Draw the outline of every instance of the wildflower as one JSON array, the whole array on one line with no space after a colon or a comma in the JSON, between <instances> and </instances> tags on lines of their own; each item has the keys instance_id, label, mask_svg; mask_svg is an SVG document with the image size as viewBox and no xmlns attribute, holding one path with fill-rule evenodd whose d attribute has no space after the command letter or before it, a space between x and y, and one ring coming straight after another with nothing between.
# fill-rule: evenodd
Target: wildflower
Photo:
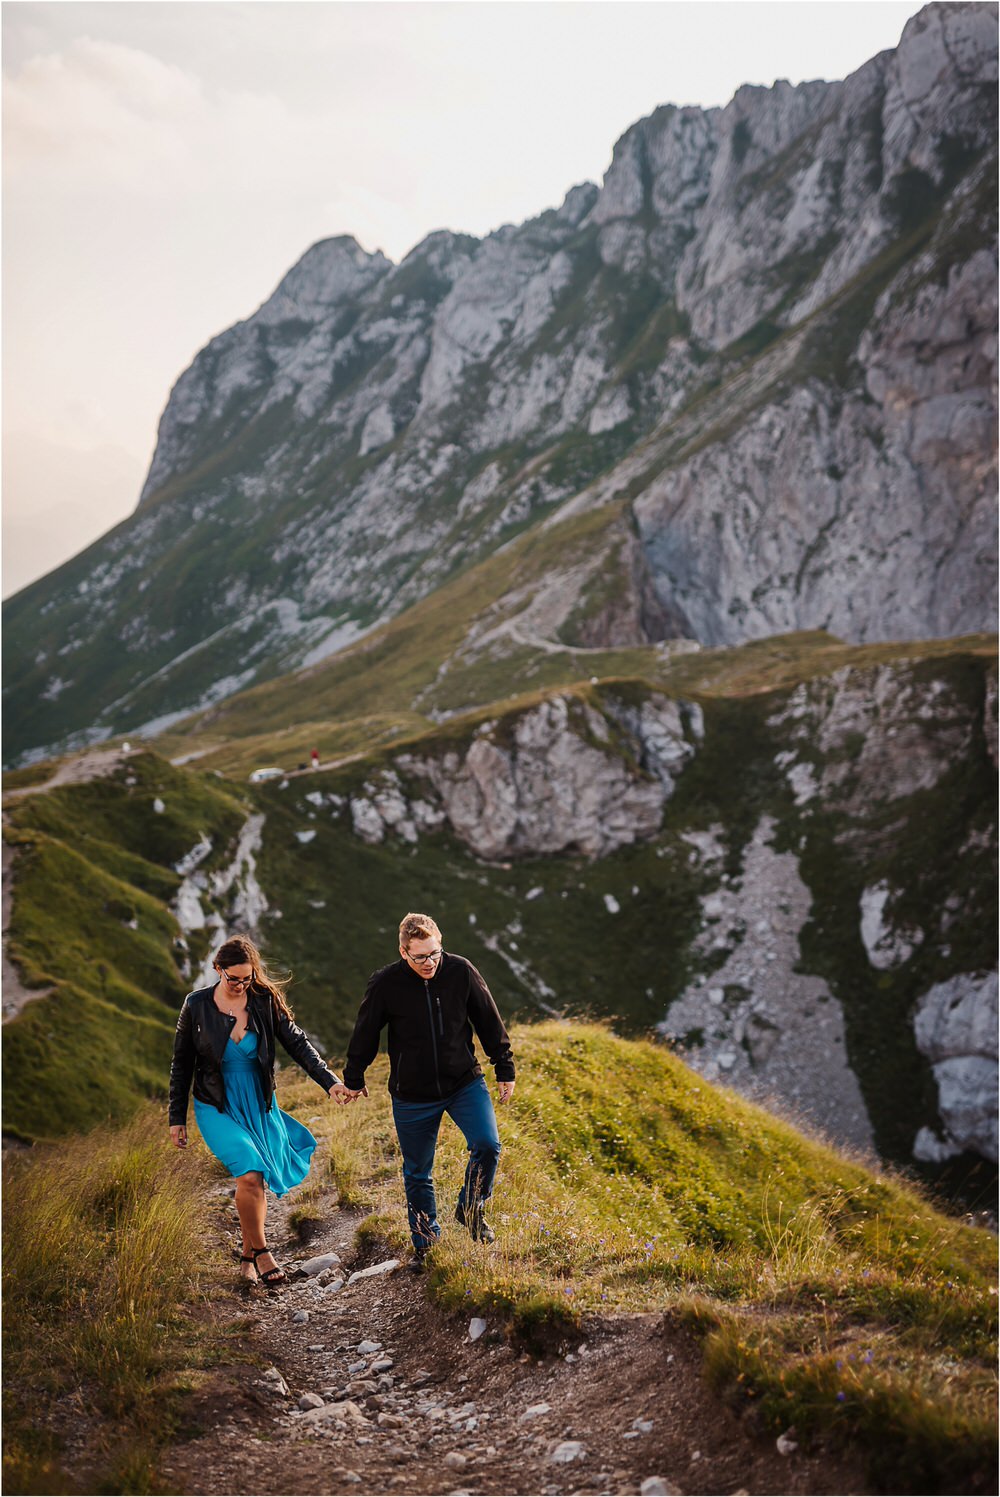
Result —
<instances>
[{"instance_id":1,"label":"wildflower","mask_svg":"<svg viewBox=\"0 0 1000 1497\"><path fill-rule=\"evenodd\" d=\"M846 1401L846 1395L843 1391L839 1391L836 1396L837 1402L842 1402Z\"/></svg>"},{"instance_id":2,"label":"wildflower","mask_svg":"<svg viewBox=\"0 0 1000 1497\"><path fill-rule=\"evenodd\" d=\"M835 1362L835 1367L837 1371L841 1371L843 1367L843 1363L840 1359Z\"/></svg>"}]
</instances>

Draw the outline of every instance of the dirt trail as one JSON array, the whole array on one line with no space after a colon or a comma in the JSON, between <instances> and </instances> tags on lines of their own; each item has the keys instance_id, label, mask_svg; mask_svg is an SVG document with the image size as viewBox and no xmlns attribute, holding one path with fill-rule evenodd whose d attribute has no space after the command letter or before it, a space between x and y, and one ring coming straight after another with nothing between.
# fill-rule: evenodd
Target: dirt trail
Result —
<instances>
[{"instance_id":1,"label":"dirt trail","mask_svg":"<svg viewBox=\"0 0 1000 1497\"><path fill-rule=\"evenodd\" d=\"M870 1490L856 1461L830 1452L779 1454L773 1434L762 1435L713 1397L700 1378L701 1350L688 1332L657 1315L599 1319L588 1326L582 1339L538 1357L510 1344L495 1316L475 1342L469 1338L470 1314L447 1314L433 1305L426 1279L409 1273L404 1263L399 1269L334 1290L300 1278L278 1293L225 1294L216 1310L223 1323L245 1322L244 1347L254 1363L218 1367L193 1399L190 1417L199 1434L165 1452L162 1471L167 1491L186 1494L457 1493L511 1494L638 1493L643 1482L658 1476L662 1493L860 1493ZM388 1250L369 1249L359 1258L353 1242L358 1215L339 1211L331 1197L321 1230L291 1254L303 1258L329 1251L341 1254L343 1272L390 1258ZM269 1237L290 1258L281 1204L272 1215ZM314 1412L299 1411L298 1400L307 1392L324 1401ZM219 1230L236 1225L231 1206ZM364 1341L379 1343L377 1352L358 1350ZM381 1359L391 1360L391 1370L371 1366Z\"/></svg>"},{"instance_id":2,"label":"dirt trail","mask_svg":"<svg viewBox=\"0 0 1000 1497\"><path fill-rule=\"evenodd\" d=\"M4 841L2 847L2 1019L5 1023L17 1015L28 1002L45 996L52 990L48 988L29 989L25 986L17 969L8 957L8 933L11 916L16 849Z\"/></svg>"},{"instance_id":3,"label":"dirt trail","mask_svg":"<svg viewBox=\"0 0 1000 1497\"><path fill-rule=\"evenodd\" d=\"M49 791L61 786L84 782L110 774L127 760L121 749L116 747L87 751L75 757L61 761L54 774L46 781L17 789L8 790L3 793L4 804L9 804L28 796Z\"/></svg>"},{"instance_id":4,"label":"dirt trail","mask_svg":"<svg viewBox=\"0 0 1000 1497\"><path fill-rule=\"evenodd\" d=\"M44 997L53 990L47 988L30 989L25 986L17 969L8 956L8 934L11 915L17 851L4 840L2 850L2 995L2 1019L4 1023L17 1016L28 1002ZM5 806L31 795L47 792L59 786L83 782L108 775L124 761L121 750L117 748L90 751L60 764L51 778L43 783L4 792L3 798Z\"/></svg>"}]
</instances>

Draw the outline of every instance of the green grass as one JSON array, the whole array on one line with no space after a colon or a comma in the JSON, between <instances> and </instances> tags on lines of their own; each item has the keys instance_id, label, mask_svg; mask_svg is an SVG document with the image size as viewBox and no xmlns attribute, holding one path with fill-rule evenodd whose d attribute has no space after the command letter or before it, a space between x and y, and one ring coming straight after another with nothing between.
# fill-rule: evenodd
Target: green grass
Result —
<instances>
[{"instance_id":1,"label":"green grass","mask_svg":"<svg viewBox=\"0 0 1000 1497\"><path fill-rule=\"evenodd\" d=\"M123 1130L101 1130L62 1143L56 1148L5 1158L3 1288L6 1381L4 1461L5 1490L26 1493L142 1493L164 1490L157 1473L158 1451L177 1424L185 1369L216 1354L190 1313L203 1288L188 1267L200 1263L209 1226L206 1201L209 1167L200 1152L182 1156L165 1145L165 1128L158 1110L148 1109ZM84 1455L66 1448L50 1417L61 1400L71 1400Z\"/></svg>"},{"instance_id":2,"label":"green grass","mask_svg":"<svg viewBox=\"0 0 1000 1497\"><path fill-rule=\"evenodd\" d=\"M5 836L17 849L9 950L27 987L44 992L4 1027L4 1131L25 1139L48 1138L131 1112L141 1098L163 1093L177 1011L188 985L182 973L177 923L168 907L181 881L173 866L204 834L213 840L213 851L202 866L210 870L223 864L247 811L216 778L178 771L152 754L138 754L111 777L25 797L10 808ZM194 958L203 954L195 942Z\"/></svg>"},{"instance_id":3,"label":"green grass","mask_svg":"<svg viewBox=\"0 0 1000 1497\"><path fill-rule=\"evenodd\" d=\"M345 1044L369 972L395 957L395 924L406 908L433 908L451 945L477 962L508 1016L613 1016L625 1033L646 1033L693 980L715 969L693 946L710 877L691 864L687 834L720 826L729 877L741 877L743 850L763 816L774 821L776 850L793 852L814 899L801 939L801 971L821 976L844 1009L848 1056L861 1085L881 1156L907 1162L919 1127L937 1125L937 1084L912 1035L911 1009L934 982L988 965L996 936L988 845L992 773L980 724L994 643L980 635L963 641L853 647L814 633L670 658L654 649L545 656L576 683L562 688L571 701L604 714L614 751L632 760L609 708L644 700L655 688L702 704L706 737L676 783L658 836L593 861L570 852L485 866L447 830L370 847L355 835L344 797L356 794L407 751L418 759L461 753L488 721L495 743L508 744L519 716L544 698L546 686L522 680L523 694L432 725L392 710L392 694L363 737L361 717L331 718L321 751L353 748L354 761L280 785L232 786L201 765L177 770L152 754L136 756L112 778L28 797L11 807L8 836L22 841L10 945L29 985L55 990L32 1004L7 1028L5 1128L32 1138L122 1113L133 1099L162 1091L176 1006L184 989L168 905L180 882L171 865L205 832L214 842L209 869L227 860L237 831L251 808L266 816L258 870L271 907L261 923L265 948L295 975L293 998L302 1019L332 1055ZM946 705L961 727L963 748L938 783L905 799L888 799L862 768L861 741L820 752L812 738L770 724L796 687L823 713L834 672L865 698L874 669L891 670L900 689ZM912 960L888 973L871 968L858 936L861 891L878 876L904 892L905 916L927 936ZM841 783L820 801L799 809L776 759L792 745L820 771L836 757ZM395 634L389 656L400 697L410 690L433 624L446 622L432 612L411 635ZM922 1172L976 1203L992 1190L992 1173L970 1156ZM226 750L242 776L251 758L281 761L252 736ZM114 1033L122 1063L103 1081L95 1058L106 1032ZM957 893L961 904L944 941L938 929L945 899ZM599 670L633 666L637 675L580 681L599 662ZM942 724L920 718L921 742L932 747ZM408 795L427 793L418 777L402 775ZM319 722L311 720L300 754L319 737ZM316 807L305 798L318 793L342 798ZM712 1037L691 1032L684 1042L695 1048ZM95 1063L75 1067L73 1050Z\"/></svg>"},{"instance_id":4,"label":"green grass","mask_svg":"<svg viewBox=\"0 0 1000 1497\"><path fill-rule=\"evenodd\" d=\"M753 1405L758 1426L776 1433L794 1424L800 1440L835 1439L863 1453L875 1491L988 1492L995 1438L996 1252L994 1237L937 1211L916 1186L834 1150L701 1077L659 1044L621 1038L603 1025L550 1021L511 1029L519 1076L513 1104L499 1111L503 1153L490 1215L499 1235L493 1249L474 1244L451 1223L448 1206L462 1181L466 1151L457 1129L442 1130L436 1175L444 1235L433 1256L428 1287L443 1309L484 1313L536 1348L586 1330L593 1315L658 1313L695 1329L703 1338L705 1376L735 1406ZM8 1491L73 1492L90 1473L70 1464L50 1412L70 1393L87 1434L95 1491L159 1491L163 1447L184 1424L184 1393L226 1345L208 1324L214 1274L204 1268L212 1168L200 1146L182 1156L166 1147L163 1108L146 1107L126 1128L108 1129L6 1159L4 1278L8 1405L5 1464ZM406 1237L398 1154L381 1056L369 1070L370 1097L346 1109L324 1108L314 1121L315 1086L290 1066L278 1078L281 1106L309 1115L326 1159L297 1201L297 1227L306 1231L320 1218L317 1195L332 1176L343 1205L369 1208L360 1239L405 1251Z\"/></svg>"},{"instance_id":5,"label":"green grass","mask_svg":"<svg viewBox=\"0 0 1000 1497\"><path fill-rule=\"evenodd\" d=\"M519 1074L514 1104L498 1112L504 1152L490 1214L499 1236L494 1249L478 1247L450 1225L449 1203L461 1183L465 1160L461 1135L445 1126L439 1148L438 1193L444 1236L434 1254L431 1286L442 1305L504 1319L527 1341L548 1344L554 1330L584 1329L593 1314L663 1312L696 1327L704 1337L706 1375L723 1396L738 1405L753 1401L759 1421L777 1433L794 1423L801 1440L830 1435L864 1451L878 1490L987 1491L995 1436L996 1244L991 1234L939 1213L914 1184L867 1167L702 1078L659 1045L620 1038L601 1025L548 1022L512 1031ZM381 1059L369 1074L371 1097L343 1111L330 1110L318 1126L331 1142L335 1179L374 1210L365 1232L402 1250L406 1240L398 1160ZM293 1080L289 1096L309 1085Z\"/></svg>"}]
</instances>

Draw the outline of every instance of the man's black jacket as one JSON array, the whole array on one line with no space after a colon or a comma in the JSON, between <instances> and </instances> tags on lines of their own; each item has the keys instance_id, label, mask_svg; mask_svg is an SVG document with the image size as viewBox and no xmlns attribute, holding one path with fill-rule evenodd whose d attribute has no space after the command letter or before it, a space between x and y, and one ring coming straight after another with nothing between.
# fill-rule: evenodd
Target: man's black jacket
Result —
<instances>
[{"instance_id":1,"label":"man's black jacket","mask_svg":"<svg viewBox=\"0 0 1000 1497\"><path fill-rule=\"evenodd\" d=\"M483 1074L473 1046L473 1028L494 1068L498 1081L514 1081L515 1071L508 1035L487 985L472 963L460 956L444 952L433 977L425 981L402 959L374 973L370 978L348 1050L344 1081L354 1091L364 1086L364 1073L378 1051L381 1031L388 1023L389 1089L392 1095L406 1101L431 1101L446 1097Z\"/></svg>"},{"instance_id":2,"label":"man's black jacket","mask_svg":"<svg viewBox=\"0 0 1000 1497\"><path fill-rule=\"evenodd\" d=\"M221 1062L235 1019L221 1012L214 1002L214 986L192 992L185 998L177 1023L170 1076L169 1105L169 1126L185 1125L192 1080L195 1099L213 1105L220 1111L225 1111L225 1091ZM250 988L247 999L248 1026L258 1037L257 1058L265 1105L269 1111L274 1092L275 1038L279 1039L287 1053L327 1092L337 1081L299 1026L278 1010L266 991Z\"/></svg>"}]
</instances>

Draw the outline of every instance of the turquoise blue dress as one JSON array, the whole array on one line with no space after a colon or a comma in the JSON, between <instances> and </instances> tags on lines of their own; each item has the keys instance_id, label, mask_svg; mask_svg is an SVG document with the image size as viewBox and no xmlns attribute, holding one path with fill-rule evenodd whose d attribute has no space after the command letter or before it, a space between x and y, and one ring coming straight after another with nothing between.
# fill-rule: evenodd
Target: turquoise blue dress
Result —
<instances>
[{"instance_id":1,"label":"turquoise blue dress","mask_svg":"<svg viewBox=\"0 0 1000 1497\"><path fill-rule=\"evenodd\" d=\"M257 1060L257 1035L249 1030L238 1044L229 1038L221 1061L226 1095L226 1112L219 1112L213 1105L194 1099L194 1109L198 1127L207 1146L234 1177L255 1171L263 1173L265 1186L280 1198L306 1177L317 1140L301 1123L278 1108L276 1098L266 1111Z\"/></svg>"}]
</instances>

